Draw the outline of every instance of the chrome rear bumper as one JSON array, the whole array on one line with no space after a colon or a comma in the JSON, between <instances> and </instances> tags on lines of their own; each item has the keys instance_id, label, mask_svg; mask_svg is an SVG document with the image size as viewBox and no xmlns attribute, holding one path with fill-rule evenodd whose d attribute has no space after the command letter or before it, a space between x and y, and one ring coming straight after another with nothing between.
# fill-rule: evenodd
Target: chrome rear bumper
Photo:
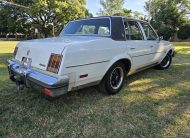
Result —
<instances>
[{"instance_id":1,"label":"chrome rear bumper","mask_svg":"<svg viewBox=\"0 0 190 138\"><path fill-rule=\"evenodd\" d=\"M49 89L53 91L55 91L56 94L52 96L62 95L60 94L66 93L68 88L69 80L68 76L62 76L61 79L53 76L51 76L47 74L42 73L31 68L27 68L22 65L23 64L17 63L17 62L13 60L9 60L8 62L9 62L8 66L9 76L12 81L16 82L20 81L24 86L30 88L31 86L31 84L35 84L44 88ZM56 91L58 90L62 90L62 92L60 93ZM64 92L63 90L64 88Z\"/></svg>"}]
</instances>

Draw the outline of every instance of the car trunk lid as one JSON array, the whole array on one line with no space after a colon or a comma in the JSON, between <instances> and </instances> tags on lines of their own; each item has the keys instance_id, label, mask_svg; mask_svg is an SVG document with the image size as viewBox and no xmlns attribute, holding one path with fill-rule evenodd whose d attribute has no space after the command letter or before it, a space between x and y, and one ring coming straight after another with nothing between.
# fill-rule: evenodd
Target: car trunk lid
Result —
<instances>
[{"instance_id":1,"label":"car trunk lid","mask_svg":"<svg viewBox=\"0 0 190 138\"><path fill-rule=\"evenodd\" d=\"M31 66L42 70L46 70L48 65L48 64L51 54L59 54L61 55L65 47L67 42L64 40L56 38L52 38L50 39L39 39L26 41L20 42L18 46L19 46L17 53L15 57L16 60L22 61L26 59L26 58L31 59Z\"/></svg>"}]
</instances>

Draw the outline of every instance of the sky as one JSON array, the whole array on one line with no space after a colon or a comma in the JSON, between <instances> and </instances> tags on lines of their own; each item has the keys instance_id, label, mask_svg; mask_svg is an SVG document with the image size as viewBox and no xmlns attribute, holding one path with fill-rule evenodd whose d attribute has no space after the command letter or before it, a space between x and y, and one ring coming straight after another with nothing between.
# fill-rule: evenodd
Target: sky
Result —
<instances>
[{"instance_id":1,"label":"sky","mask_svg":"<svg viewBox=\"0 0 190 138\"><path fill-rule=\"evenodd\" d=\"M124 4L123 8L126 8L132 10L134 13L134 11L138 11L144 14L144 15L148 15L147 14L144 9L145 1L148 1L146 0L125 0L125 4ZM90 12L95 16L97 12L98 12L101 7L100 4L100 0L86 0L87 4L86 5L88 10L89 8L89 12Z\"/></svg>"}]
</instances>

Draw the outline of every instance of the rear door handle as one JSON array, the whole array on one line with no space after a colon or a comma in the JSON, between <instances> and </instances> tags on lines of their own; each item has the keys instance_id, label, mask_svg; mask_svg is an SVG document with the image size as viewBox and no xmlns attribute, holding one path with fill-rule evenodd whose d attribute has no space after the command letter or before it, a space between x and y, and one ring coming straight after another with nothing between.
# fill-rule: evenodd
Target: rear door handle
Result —
<instances>
[{"instance_id":1,"label":"rear door handle","mask_svg":"<svg viewBox=\"0 0 190 138\"><path fill-rule=\"evenodd\" d=\"M134 50L136 48L131 48L129 49Z\"/></svg>"},{"instance_id":2,"label":"rear door handle","mask_svg":"<svg viewBox=\"0 0 190 138\"><path fill-rule=\"evenodd\" d=\"M152 45L149 47L153 48L155 46Z\"/></svg>"}]
</instances>

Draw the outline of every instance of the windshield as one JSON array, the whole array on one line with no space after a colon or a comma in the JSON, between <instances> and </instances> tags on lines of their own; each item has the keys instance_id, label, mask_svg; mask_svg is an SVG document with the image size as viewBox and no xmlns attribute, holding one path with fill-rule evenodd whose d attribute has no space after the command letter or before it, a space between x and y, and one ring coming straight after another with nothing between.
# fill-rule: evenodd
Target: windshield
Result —
<instances>
[{"instance_id":1,"label":"windshield","mask_svg":"<svg viewBox=\"0 0 190 138\"><path fill-rule=\"evenodd\" d=\"M90 19L74 21L69 22L62 32L61 32L60 36L69 35L89 35L104 36L108 36L112 35L110 33L110 19L108 18L97 18L95 19Z\"/></svg>"}]
</instances>

